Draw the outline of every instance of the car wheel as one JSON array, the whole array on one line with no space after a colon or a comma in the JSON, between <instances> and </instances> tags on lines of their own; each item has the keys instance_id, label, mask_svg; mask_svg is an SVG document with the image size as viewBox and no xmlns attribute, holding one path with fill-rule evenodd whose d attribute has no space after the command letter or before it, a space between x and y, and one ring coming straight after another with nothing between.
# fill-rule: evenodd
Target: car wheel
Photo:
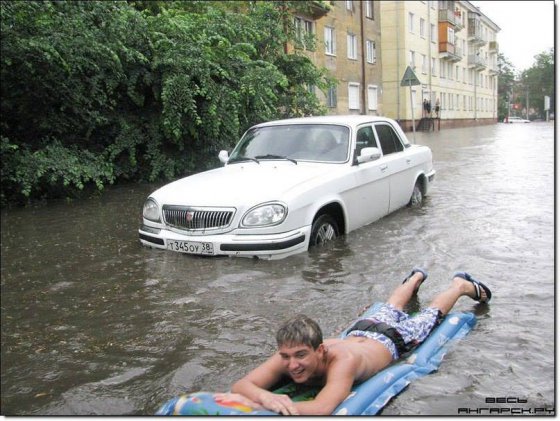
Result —
<instances>
[{"instance_id":1,"label":"car wheel","mask_svg":"<svg viewBox=\"0 0 560 421\"><path fill-rule=\"evenodd\" d=\"M413 207L417 207L421 205L423 201L423 195L421 187L419 182L417 182L414 187L409 203L409 206Z\"/></svg>"},{"instance_id":2,"label":"car wheel","mask_svg":"<svg viewBox=\"0 0 560 421\"><path fill-rule=\"evenodd\" d=\"M321 245L325 243L333 240L338 237L339 233L338 226L334 218L327 214L323 214L317 218L314 222L312 226L311 235L309 245L312 246Z\"/></svg>"}]
</instances>

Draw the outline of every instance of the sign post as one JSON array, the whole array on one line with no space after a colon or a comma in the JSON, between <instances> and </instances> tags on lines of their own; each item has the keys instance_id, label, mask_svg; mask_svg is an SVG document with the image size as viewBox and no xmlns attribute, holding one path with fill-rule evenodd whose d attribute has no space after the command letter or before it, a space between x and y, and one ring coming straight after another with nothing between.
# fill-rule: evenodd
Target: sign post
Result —
<instances>
[{"instance_id":1,"label":"sign post","mask_svg":"<svg viewBox=\"0 0 560 421\"><path fill-rule=\"evenodd\" d=\"M544 96L544 109L546 112L546 120L548 123L549 119L550 101L550 97L548 96Z\"/></svg>"},{"instance_id":2,"label":"sign post","mask_svg":"<svg viewBox=\"0 0 560 421\"><path fill-rule=\"evenodd\" d=\"M403 77L401 81L401 86L409 86L410 99L411 105L412 120L413 132L413 136L414 144L416 140L415 135L415 129L414 108L414 104L412 92L412 86L420 85L421 83L410 66L407 66Z\"/></svg>"}]
</instances>

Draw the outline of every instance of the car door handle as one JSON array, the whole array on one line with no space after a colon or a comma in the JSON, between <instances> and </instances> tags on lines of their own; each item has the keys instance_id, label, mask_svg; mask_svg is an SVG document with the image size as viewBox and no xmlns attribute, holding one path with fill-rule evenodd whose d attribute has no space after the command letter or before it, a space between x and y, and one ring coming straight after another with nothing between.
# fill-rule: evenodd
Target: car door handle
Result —
<instances>
[{"instance_id":1,"label":"car door handle","mask_svg":"<svg viewBox=\"0 0 560 421\"><path fill-rule=\"evenodd\" d=\"M380 170L383 172L387 170L388 167L387 164L383 164L385 165L380 166Z\"/></svg>"},{"instance_id":2,"label":"car door handle","mask_svg":"<svg viewBox=\"0 0 560 421\"><path fill-rule=\"evenodd\" d=\"M412 160L410 159L406 159L406 162L409 166L411 164Z\"/></svg>"}]
</instances>

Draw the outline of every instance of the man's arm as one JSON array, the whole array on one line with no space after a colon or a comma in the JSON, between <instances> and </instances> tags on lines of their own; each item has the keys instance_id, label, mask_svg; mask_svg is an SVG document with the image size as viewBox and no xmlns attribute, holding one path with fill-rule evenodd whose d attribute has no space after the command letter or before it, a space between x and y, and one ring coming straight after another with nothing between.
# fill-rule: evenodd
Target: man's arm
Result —
<instances>
[{"instance_id":1,"label":"man's arm","mask_svg":"<svg viewBox=\"0 0 560 421\"><path fill-rule=\"evenodd\" d=\"M249 373L233 385L230 391L240 394L270 410L285 415L300 415L290 398L286 395L282 395L271 393L268 389L279 382L284 374L280 355L276 352L272 357Z\"/></svg>"},{"instance_id":2,"label":"man's arm","mask_svg":"<svg viewBox=\"0 0 560 421\"><path fill-rule=\"evenodd\" d=\"M334 410L351 392L357 368L357 362L354 357L350 357L332 364L328 372L325 386L321 390L314 400L294 403L300 415L331 415Z\"/></svg>"}]
</instances>

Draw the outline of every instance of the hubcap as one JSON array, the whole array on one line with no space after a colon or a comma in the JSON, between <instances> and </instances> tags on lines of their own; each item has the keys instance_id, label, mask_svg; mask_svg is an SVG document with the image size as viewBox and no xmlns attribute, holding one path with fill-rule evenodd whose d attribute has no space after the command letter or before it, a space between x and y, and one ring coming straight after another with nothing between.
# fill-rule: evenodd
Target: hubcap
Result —
<instances>
[{"instance_id":1,"label":"hubcap","mask_svg":"<svg viewBox=\"0 0 560 421\"><path fill-rule=\"evenodd\" d=\"M419 188L416 187L413 192L411 203L414 206L421 204L422 200L422 194Z\"/></svg>"},{"instance_id":2,"label":"hubcap","mask_svg":"<svg viewBox=\"0 0 560 421\"><path fill-rule=\"evenodd\" d=\"M332 225L330 224L323 224L319 229L317 232L317 243L320 244L324 243L333 239L336 237L335 231Z\"/></svg>"}]
</instances>

